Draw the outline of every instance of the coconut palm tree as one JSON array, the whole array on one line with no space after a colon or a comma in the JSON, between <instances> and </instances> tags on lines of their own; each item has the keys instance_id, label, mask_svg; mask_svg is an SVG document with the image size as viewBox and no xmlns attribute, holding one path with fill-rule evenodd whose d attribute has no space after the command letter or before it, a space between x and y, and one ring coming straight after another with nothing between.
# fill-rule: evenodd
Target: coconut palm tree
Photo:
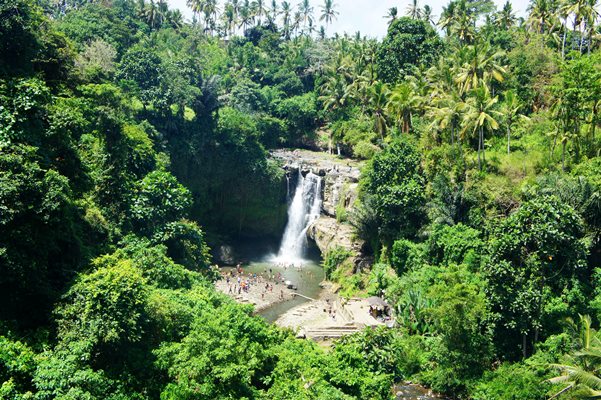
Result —
<instances>
[{"instance_id":1,"label":"coconut palm tree","mask_svg":"<svg viewBox=\"0 0 601 400\"><path fill-rule=\"evenodd\" d=\"M202 12L204 7L204 0L187 0L187 4L191 9L195 17L198 18Z\"/></svg>"},{"instance_id":2,"label":"coconut palm tree","mask_svg":"<svg viewBox=\"0 0 601 400\"><path fill-rule=\"evenodd\" d=\"M412 2L406 9L406 15L412 19L417 20L422 18L422 10L419 6L417 0L412 0Z\"/></svg>"},{"instance_id":3,"label":"coconut palm tree","mask_svg":"<svg viewBox=\"0 0 601 400\"><path fill-rule=\"evenodd\" d=\"M252 10L248 0L246 0L244 4L240 7L239 14L239 27L243 29L243 32L247 30L248 26L252 24L253 20Z\"/></svg>"},{"instance_id":4,"label":"coconut palm tree","mask_svg":"<svg viewBox=\"0 0 601 400\"><path fill-rule=\"evenodd\" d=\"M442 57L438 59L437 63L427 70L425 74L430 90L430 96L434 98L443 97L450 93L456 92L455 72L455 68L453 68L450 62L445 58Z\"/></svg>"},{"instance_id":5,"label":"coconut palm tree","mask_svg":"<svg viewBox=\"0 0 601 400\"><path fill-rule=\"evenodd\" d=\"M330 76L324 84L320 88L321 95L319 98L323 105L324 111L332 112L336 112L345 106L349 97L346 81L343 76L335 74Z\"/></svg>"},{"instance_id":6,"label":"coconut palm tree","mask_svg":"<svg viewBox=\"0 0 601 400\"><path fill-rule=\"evenodd\" d=\"M146 22L149 26L151 31L157 28L158 27L159 13L157 7L154 2L155 1L151 0L147 3L147 5L144 11L144 17Z\"/></svg>"},{"instance_id":7,"label":"coconut palm tree","mask_svg":"<svg viewBox=\"0 0 601 400\"><path fill-rule=\"evenodd\" d=\"M302 0L298 7L301 18L301 21L303 25L303 33L305 33L307 27L313 23L313 8L310 3L310 0Z\"/></svg>"},{"instance_id":8,"label":"coconut palm tree","mask_svg":"<svg viewBox=\"0 0 601 400\"><path fill-rule=\"evenodd\" d=\"M398 19L398 8L396 7L391 7L388 11L388 13L383 17L386 19L388 19L388 24L389 26Z\"/></svg>"},{"instance_id":9,"label":"coconut palm tree","mask_svg":"<svg viewBox=\"0 0 601 400\"><path fill-rule=\"evenodd\" d=\"M297 10L294 15L293 21L291 26L292 30L293 31L298 34L300 30L300 33L304 32L301 28L303 21L303 13L299 10Z\"/></svg>"},{"instance_id":10,"label":"coconut palm tree","mask_svg":"<svg viewBox=\"0 0 601 400\"><path fill-rule=\"evenodd\" d=\"M292 12L293 12L291 4L287 1L283 1L281 5L281 11L282 23L284 35L285 38L288 39L290 38L291 18Z\"/></svg>"},{"instance_id":11,"label":"coconut palm tree","mask_svg":"<svg viewBox=\"0 0 601 400\"><path fill-rule=\"evenodd\" d=\"M551 107L551 112L553 117L557 123L557 128L554 137L554 141L551 153L552 155L558 138L562 147L562 170L565 171L567 148L568 143L571 141L577 141L579 137L579 130L578 123L574 123L574 110L561 97L556 99L556 100Z\"/></svg>"},{"instance_id":12,"label":"coconut palm tree","mask_svg":"<svg viewBox=\"0 0 601 400\"><path fill-rule=\"evenodd\" d=\"M435 25L434 19L435 17L432 12L432 8L428 5L423 6L422 15L422 19L432 25Z\"/></svg>"},{"instance_id":13,"label":"coconut palm tree","mask_svg":"<svg viewBox=\"0 0 601 400\"><path fill-rule=\"evenodd\" d=\"M340 112L346 105L349 98L349 93L346 80L341 74L331 74L325 83L320 88L320 94L319 99L323 105L323 110L334 114ZM328 148L328 152L332 155L333 143L333 131L330 129Z\"/></svg>"},{"instance_id":14,"label":"coconut palm tree","mask_svg":"<svg viewBox=\"0 0 601 400\"><path fill-rule=\"evenodd\" d=\"M490 84L493 80L502 83L507 72L505 67L499 63L500 58L505 54L501 51L496 51L488 43L476 44L466 47L465 52L457 54L466 57L456 70L456 81L462 94L466 93L472 89L484 84Z\"/></svg>"},{"instance_id":15,"label":"coconut palm tree","mask_svg":"<svg viewBox=\"0 0 601 400\"><path fill-rule=\"evenodd\" d=\"M580 38L578 47L581 48L583 40L583 34L582 30L584 23L584 10L585 0L565 0L559 9L561 14L565 17L566 23L571 16L572 20L572 29L575 35L578 29Z\"/></svg>"},{"instance_id":16,"label":"coconut palm tree","mask_svg":"<svg viewBox=\"0 0 601 400\"><path fill-rule=\"evenodd\" d=\"M517 20L511 2L508 0L503 6L502 8L495 16L494 22L496 27L502 29L506 30L514 26Z\"/></svg>"},{"instance_id":17,"label":"coconut palm tree","mask_svg":"<svg viewBox=\"0 0 601 400\"><path fill-rule=\"evenodd\" d=\"M339 14L335 9L336 5L333 0L324 0L324 4L320 7L322 12L320 17L320 21L324 21L326 24L326 26L330 24L336 19L338 14Z\"/></svg>"},{"instance_id":18,"label":"coconut palm tree","mask_svg":"<svg viewBox=\"0 0 601 400\"><path fill-rule=\"evenodd\" d=\"M511 131L514 124L521 119L526 120L529 118L520 114L520 112L524 105L517 95L514 90L509 90L504 93L504 101L501 107L500 111L503 116L504 121L506 126L507 134L507 154L510 154L510 149Z\"/></svg>"},{"instance_id":19,"label":"coconut palm tree","mask_svg":"<svg viewBox=\"0 0 601 400\"><path fill-rule=\"evenodd\" d=\"M180 30L184 23L183 19L183 15L179 9L175 9L173 10L169 10L167 14L167 19L169 23L175 30Z\"/></svg>"},{"instance_id":20,"label":"coconut palm tree","mask_svg":"<svg viewBox=\"0 0 601 400\"><path fill-rule=\"evenodd\" d=\"M261 25L262 21L262 17L266 14L267 11L265 3L265 0L254 0L252 8L254 12L254 14L257 18L257 25Z\"/></svg>"},{"instance_id":21,"label":"coconut palm tree","mask_svg":"<svg viewBox=\"0 0 601 400\"><path fill-rule=\"evenodd\" d=\"M582 13L584 24L584 29L583 33L587 38L587 52L590 54L593 38L595 31L596 26L600 15L597 9L597 0L585 0L582 9Z\"/></svg>"},{"instance_id":22,"label":"coconut palm tree","mask_svg":"<svg viewBox=\"0 0 601 400\"><path fill-rule=\"evenodd\" d=\"M427 116L432 120L431 127L434 130L441 131L450 130L450 141L453 146L456 143L457 135L457 130L459 129L462 119L463 111L465 107L465 103L461 100L459 96L452 94L448 94L433 100L433 106L428 108Z\"/></svg>"},{"instance_id":23,"label":"coconut palm tree","mask_svg":"<svg viewBox=\"0 0 601 400\"><path fill-rule=\"evenodd\" d=\"M440 28L444 30L447 36L450 36L452 27L457 23L459 14L457 4L456 2L450 2L447 7L443 7L443 11L442 11L438 25Z\"/></svg>"},{"instance_id":24,"label":"coconut palm tree","mask_svg":"<svg viewBox=\"0 0 601 400\"><path fill-rule=\"evenodd\" d=\"M554 24L555 17L557 10L553 0L531 0L527 10L529 13L527 25L531 30L541 34L550 33L551 29Z\"/></svg>"},{"instance_id":25,"label":"coconut palm tree","mask_svg":"<svg viewBox=\"0 0 601 400\"><path fill-rule=\"evenodd\" d=\"M487 84L482 84L472 90L472 96L467 99L465 109L465 113L463 119L463 125L462 136L470 132L478 135L478 168L482 171L482 166L485 161L485 131L496 130L500 127L497 121L500 113L495 110L495 106L498 101L498 97L491 97Z\"/></svg>"},{"instance_id":26,"label":"coconut palm tree","mask_svg":"<svg viewBox=\"0 0 601 400\"><path fill-rule=\"evenodd\" d=\"M387 105L387 109L390 115L392 115L402 133L410 133L412 126L412 115L417 109L420 103L420 98L415 92L411 84L404 82L394 87L392 91Z\"/></svg>"},{"instance_id":27,"label":"coconut palm tree","mask_svg":"<svg viewBox=\"0 0 601 400\"><path fill-rule=\"evenodd\" d=\"M224 9L222 16L223 25L226 32L227 32L227 36L232 36L235 28L236 22L236 14L235 10L234 5L229 2L225 4Z\"/></svg>"},{"instance_id":28,"label":"coconut palm tree","mask_svg":"<svg viewBox=\"0 0 601 400\"><path fill-rule=\"evenodd\" d=\"M270 24L276 24L276 21L279 14L279 8L278 1L276 0L271 0L271 5L268 11L267 16Z\"/></svg>"},{"instance_id":29,"label":"coconut palm tree","mask_svg":"<svg viewBox=\"0 0 601 400\"><path fill-rule=\"evenodd\" d=\"M464 12L460 14L455 25L451 26L451 32L459 38L462 43L466 43L468 44L474 42L476 36L475 23L473 17L469 14Z\"/></svg>"},{"instance_id":30,"label":"coconut palm tree","mask_svg":"<svg viewBox=\"0 0 601 400\"><path fill-rule=\"evenodd\" d=\"M217 16L219 9L218 5L217 0L203 0L203 5L202 3L201 11L204 15L204 30L212 34L215 29Z\"/></svg>"},{"instance_id":31,"label":"coconut palm tree","mask_svg":"<svg viewBox=\"0 0 601 400\"><path fill-rule=\"evenodd\" d=\"M166 0L157 0L157 27L159 28L163 26L163 25L167 20L169 12L168 4L167 4Z\"/></svg>"},{"instance_id":32,"label":"coconut palm tree","mask_svg":"<svg viewBox=\"0 0 601 400\"><path fill-rule=\"evenodd\" d=\"M379 81L374 83L370 89L370 95L369 106L374 119L374 128L377 133L379 133L382 141L388 128L386 117L386 110L390 93L390 91L387 85Z\"/></svg>"}]
</instances>

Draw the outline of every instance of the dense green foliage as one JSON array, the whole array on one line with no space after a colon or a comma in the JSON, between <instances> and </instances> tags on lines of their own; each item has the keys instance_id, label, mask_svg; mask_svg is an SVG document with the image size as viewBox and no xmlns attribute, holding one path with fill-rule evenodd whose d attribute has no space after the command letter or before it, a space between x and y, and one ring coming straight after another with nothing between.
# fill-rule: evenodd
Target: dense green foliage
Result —
<instances>
[{"instance_id":1,"label":"dense green foliage","mask_svg":"<svg viewBox=\"0 0 601 400\"><path fill-rule=\"evenodd\" d=\"M601 323L601 165L600 161L601 47L596 1L530 1L527 19L518 22L510 2L497 11L490 0L452 0L444 9L436 29L429 7L412 2L404 18L391 8L388 33L382 41L347 35L327 36L327 27L338 15L334 2L324 1L317 23L311 3L189 1L195 20L187 22L163 1L7 0L0 2L0 399L390 399L394 383L411 380L461 399L572 399L599 394L601 337L593 328ZM353 210L335 204L338 222L352 225L374 265L357 267L353 252L337 246L324 255L325 276L340 285L340 296L378 295L390 302L397 322L395 328L368 329L335 342L328 351L252 316L252 310L216 292L209 246L236 238L276 237L285 223L286 185L283 172L267 151L285 147L314 148L366 161Z\"/></svg>"},{"instance_id":2,"label":"dense green foliage","mask_svg":"<svg viewBox=\"0 0 601 400\"><path fill-rule=\"evenodd\" d=\"M392 22L388 30L388 34L378 49L376 57L376 64L378 76L386 83L396 83L403 79L405 75L409 74L413 68L420 66L429 66L437 57L438 53L442 47L442 42L428 21L403 17Z\"/></svg>"}]
</instances>

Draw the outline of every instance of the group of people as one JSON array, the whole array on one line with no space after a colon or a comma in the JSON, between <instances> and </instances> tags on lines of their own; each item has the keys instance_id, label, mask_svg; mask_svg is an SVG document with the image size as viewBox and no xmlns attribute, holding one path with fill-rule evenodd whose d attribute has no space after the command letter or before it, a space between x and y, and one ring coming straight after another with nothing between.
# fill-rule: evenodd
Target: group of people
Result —
<instances>
[{"instance_id":1,"label":"group of people","mask_svg":"<svg viewBox=\"0 0 601 400\"><path fill-rule=\"evenodd\" d=\"M248 293L254 288L261 289L261 298L264 299L267 293L273 293L274 285L285 284L285 279L281 272L274 273L272 268L267 269L262 273L259 274L250 272L245 274L240 263L236 267L225 274L225 278L228 288L228 294L237 294ZM279 296L280 300L284 300L284 292L281 288Z\"/></svg>"},{"instance_id":2,"label":"group of people","mask_svg":"<svg viewBox=\"0 0 601 400\"><path fill-rule=\"evenodd\" d=\"M302 270L303 266L302 262L301 262L297 264L293 262L287 263L289 262L277 262L275 265L280 268L283 268L284 270L288 270L286 269L290 268L292 269L295 268L300 271Z\"/></svg>"}]
</instances>

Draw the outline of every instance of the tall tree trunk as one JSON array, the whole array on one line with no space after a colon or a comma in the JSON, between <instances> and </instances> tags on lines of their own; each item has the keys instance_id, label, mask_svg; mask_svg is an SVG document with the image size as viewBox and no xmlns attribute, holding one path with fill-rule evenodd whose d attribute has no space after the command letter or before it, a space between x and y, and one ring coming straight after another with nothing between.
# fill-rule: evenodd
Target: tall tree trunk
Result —
<instances>
[{"instance_id":1,"label":"tall tree trunk","mask_svg":"<svg viewBox=\"0 0 601 400\"><path fill-rule=\"evenodd\" d=\"M563 61L565 58L565 46L567 35L567 27L564 27L563 37L562 42L562 47L561 51L562 59Z\"/></svg>"},{"instance_id":2,"label":"tall tree trunk","mask_svg":"<svg viewBox=\"0 0 601 400\"><path fill-rule=\"evenodd\" d=\"M480 131L482 150L482 160L483 164L486 164L485 151L485 150L484 131L482 126L480 127Z\"/></svg>"},{"instance_id":3,"label":"tall tree trunk","mask_svg":"<svg viewBox=\"0 0 601 400\"><path fill-rule=\"evenodd\" d=\"M482 145L482 141L481 128L479 131L478 150L477 154L478 158L478 167L480 171L482 170L481 155Z\"/></svg>"},{"instance_id":4,"label":"tall tree trunk","mask_svg":"<svg viewBox=\"0 0 601 400\"><path fill-rule=\"evenodd\" d=\"M527 357L527 335L524 333L522 333L522 351L523 359L526 359Z\"/></svg>"},{"instance_id":5,"label":"tall tree trunk","mask_svg":"<svg viewBox=\"0 0 601 400\"><path fill-rule=\"evenodd\" d=\"M597 120L597 113L598 113L597 109L597 105L596 103L593 107L593 114L591 120L591 136L590 141L591 139L591 144L593 151L593 155L595 152L596 145L595 142L595 135Z\"/></svg>"},{"instance_id":6,"label":"tall tree trunk","mask_svg":"<svg viewBox=\"0 0 601 400\"><path fill-rule=\"evenodd\" d=\"M510 152L510 145L511 129L511 125L512 124L508 123L507 130L507 153L509 156Z\"/></svg>"},{"instance_id":7,"label":"tall tree trunk","mask_svg":"<svg viewBox=\"0 0 601 400\"><path fill-rule=\"evenodd\" d=\"M565 171L565 156L567 140L563 139L562 142L562 171L566 172Z\"/></svg>"}]
</instances>

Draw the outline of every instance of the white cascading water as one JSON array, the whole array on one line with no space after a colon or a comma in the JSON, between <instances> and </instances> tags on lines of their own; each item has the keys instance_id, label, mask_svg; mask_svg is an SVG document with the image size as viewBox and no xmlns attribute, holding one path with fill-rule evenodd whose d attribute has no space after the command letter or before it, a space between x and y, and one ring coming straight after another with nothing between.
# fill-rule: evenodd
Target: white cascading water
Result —
<instances>
[{"instance_id":1,"label":"white cascading water","mask_svg":"<svg viewBox=\"0 0 601 400\"><path fill-rule=\"evenodd\" d=\"M299 167L299 172L298 181L292 202L290 204L288 211L288 220L278 254L276 258L278 262L292 263L297 262L302 260L307 246L306 232L309 227L319 216L321 211L322 199L321 188L322 178L310 172L303 178Z\"/></svg>"}]
</instances>

